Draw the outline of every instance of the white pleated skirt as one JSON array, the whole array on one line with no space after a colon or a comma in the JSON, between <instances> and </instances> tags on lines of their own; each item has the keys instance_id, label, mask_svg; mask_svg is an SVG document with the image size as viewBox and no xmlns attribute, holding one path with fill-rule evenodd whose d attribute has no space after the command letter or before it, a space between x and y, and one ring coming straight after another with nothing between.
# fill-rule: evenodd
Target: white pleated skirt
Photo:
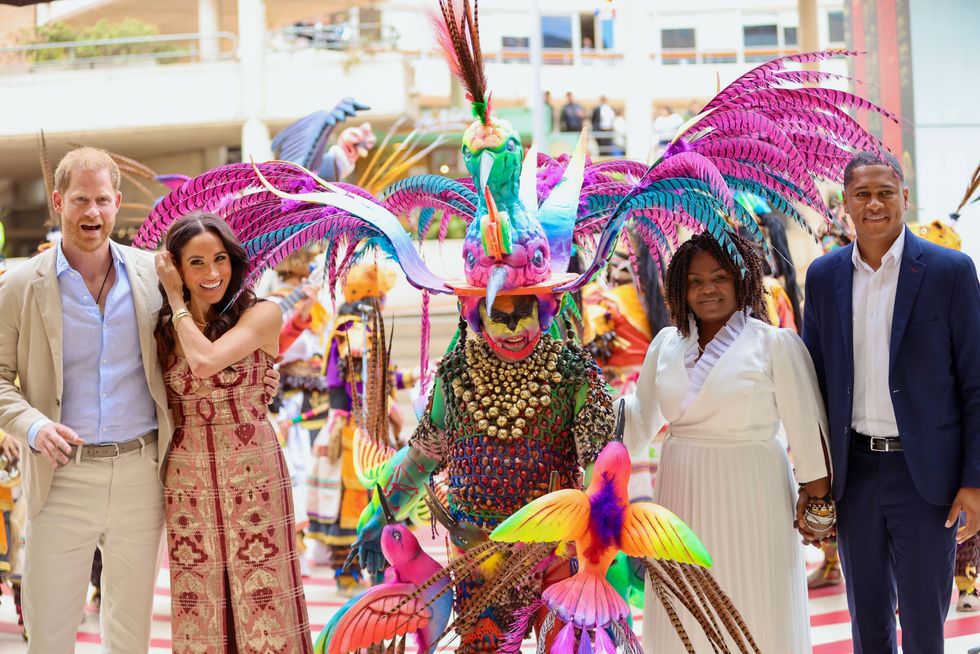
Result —
<instances>
[{"instance_id":1,"label":"white pleated skirt","mask_svg":"<svg viewBox=\"0 0 980 654\"><path fill-rule=\"evenodd\" d=\"M677 514L697 533L713 558L712 574L742 614L762 654L809 654L811 650L804 555L799 535L793 527L796 492L787 454L783 445L776 438L760 441L712 440L669 435L666 441L659 468L655 493L657 502ZM684 649L663 608L647 582L643 627L643 645L647 654L684 653ZM683 622L697 653L712 651L696 623L688 616ZM679 615L684 616L684 608L675 602Z\"/></svg>"}]
</instances>

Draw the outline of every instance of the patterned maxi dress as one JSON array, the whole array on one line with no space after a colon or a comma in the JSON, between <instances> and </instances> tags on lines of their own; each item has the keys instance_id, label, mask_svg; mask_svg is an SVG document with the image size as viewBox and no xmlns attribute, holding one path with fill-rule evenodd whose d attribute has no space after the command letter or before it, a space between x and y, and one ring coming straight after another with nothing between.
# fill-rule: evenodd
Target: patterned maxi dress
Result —
<instances>
[{"instance_id":1,"label":"patterned maxi dress","mask_svg":"<svg viewBox=\"0 0 980 654\"><path fill-rule=\"evenodd\" d=\"M184 358L176 358L164 374L175 426L164 490L171 583L173 652L192 654L215 654L231 651L265 654L312 654L311 639L298 561L289 475L263 401L263 375L273 359L261 349L205 380L193 376Z\"/></svg>"}]
</instances>

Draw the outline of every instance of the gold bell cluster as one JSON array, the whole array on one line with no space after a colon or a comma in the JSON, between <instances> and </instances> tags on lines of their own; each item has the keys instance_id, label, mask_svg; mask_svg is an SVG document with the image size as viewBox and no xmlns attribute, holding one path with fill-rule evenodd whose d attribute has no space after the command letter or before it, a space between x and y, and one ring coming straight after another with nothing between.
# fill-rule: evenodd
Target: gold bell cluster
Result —
<instances>
[{"instance_id":1,"label":"gold bell cluster","mask_svg":"<svg viewBox=\"0 0 980 654\"><path fill-rule=\"evenodd\" d=\"M478 430L495 439L507 441L521 439L527 434L529 421L537 412L551 404L552 385L562 382L562 376L557 370L558 356L561 351L561 343L550 339L543 339L529 356L517 362L504 361L495 356L489 346L482 340L473 339L466 342L465 349L466 370L463 377L454 379L451 386L454 396L462 401L468 414L475 423Z\"/></svg>"}]
</instances>

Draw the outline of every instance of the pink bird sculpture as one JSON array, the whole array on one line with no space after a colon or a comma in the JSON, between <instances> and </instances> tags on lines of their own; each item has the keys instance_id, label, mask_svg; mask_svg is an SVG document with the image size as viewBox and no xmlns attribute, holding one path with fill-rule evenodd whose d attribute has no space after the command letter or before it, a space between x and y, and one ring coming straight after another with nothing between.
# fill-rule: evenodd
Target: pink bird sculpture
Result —
<instances>
[{"instance_id":1,"label":"pink bird sculpture","mask_svg":"<svg viewBox=\"0 0 980 654\"><path fill-rule=\"evenodd\" d=\"M379 486L377 491L388 524L383 528L381 539L382 552L390 565L383 583L369 589L343 607L337 617L325 626L315 645L315 651L330 654L345 654L414 633L420 654L429 654L435 651L438 637L445 631L452 609L453 593L445 588L452 582L448 575L426 587L425 582L442 570L442 566L424 552L414 535L404 526L397 523Z\"/></svg>"},{"instance_id":2,"label":"pink bird sculpture","mask_svg":"<svg viewBox=\"0 0 980 654\"><path fill-rule=\"evenodd\" d=\"M704 546L690 528L673 513L652 502L629 503L627 487L630 475L631 463L625 445L611 441L600 453L594 466L592 479L586 490L565 489L547 494L527 504L498 526L489 537L495 541L549 542L574 541L579 566L576 574L545 589L542 598L544 605L567 625L559 632L551 651L556 654L575 652L575 627L586 631L595 631L592 647L583 642L584 651L614 653L616 648L604 628L614 625L613 632L630 633L625 620L631 611L625 601L606 580L606 572L620 550L629 555L710 567L712 562Z\"/></svg>"}]
</instances>

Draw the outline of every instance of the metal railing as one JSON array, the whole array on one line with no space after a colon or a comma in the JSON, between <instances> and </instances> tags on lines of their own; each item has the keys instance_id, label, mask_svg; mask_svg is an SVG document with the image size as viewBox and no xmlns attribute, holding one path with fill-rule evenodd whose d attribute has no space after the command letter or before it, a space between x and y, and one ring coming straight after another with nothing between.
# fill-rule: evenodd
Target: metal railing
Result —
<instances>
[{"instance_id":1,"label":"metal railing","mask_svg":"<svg viewBox=\"0 0 980 654\"><path fill-rule=\"evenodd\" d=\"M29 70L56 68L85 68L150 61L159 63L190 62L234 59L237 55L238 37L232 32L218 32L213 34L195 33L169 34L63 42L41 43L0 48L0 70L9 71L16 69Z\"/></svg>"},{"instance_id":2,"label":"metal railing","mask_svg":"<svg viewBox=\"0 0 980 654\"><path fill-rule=\"evenodd\" d=\"M285 42L275 43L273 47L279 51L311 48L342 51L355 50L396 50L400 34L393 25L385 23L342 23L338 24L299 24L280 29L276 34Z\"/></svg>"}]
</instances>

